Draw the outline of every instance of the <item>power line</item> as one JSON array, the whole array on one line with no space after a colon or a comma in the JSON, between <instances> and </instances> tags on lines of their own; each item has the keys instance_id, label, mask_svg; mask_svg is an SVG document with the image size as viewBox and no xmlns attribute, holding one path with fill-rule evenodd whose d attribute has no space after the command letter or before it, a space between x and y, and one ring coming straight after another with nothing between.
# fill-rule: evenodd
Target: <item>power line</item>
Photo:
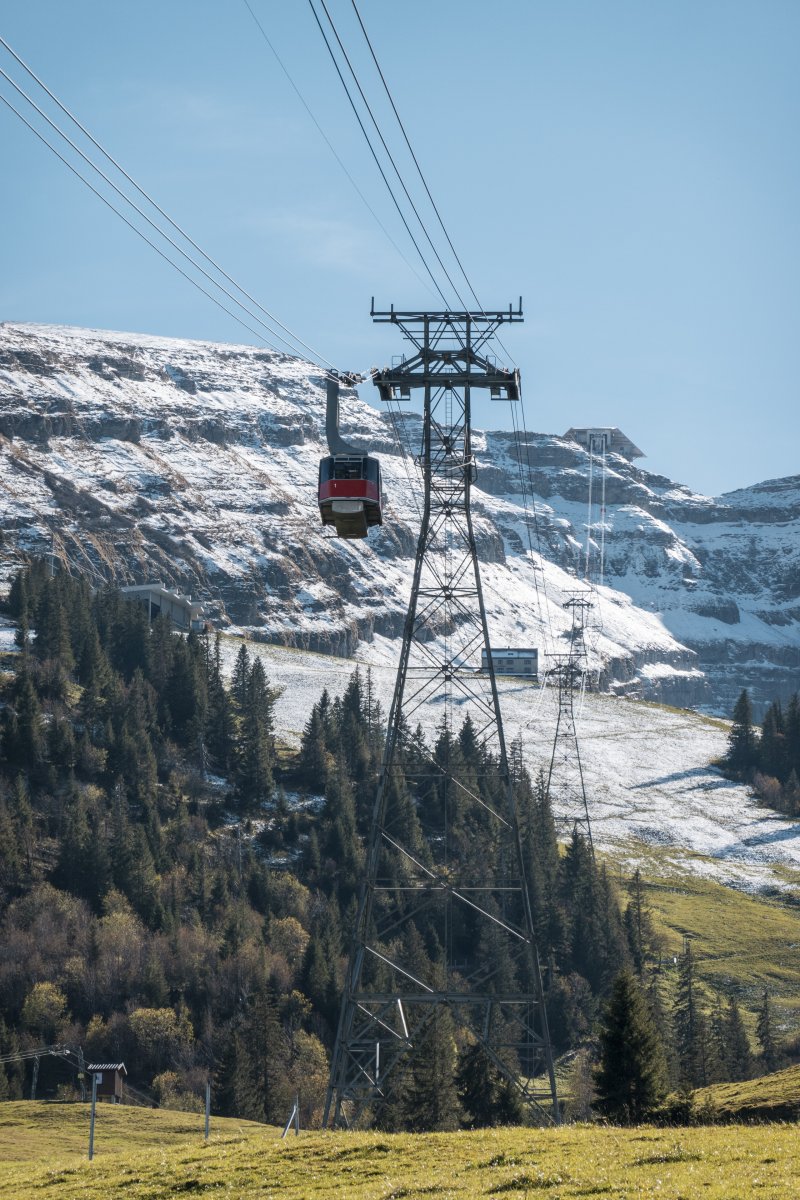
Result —
<instances>
[{"instance_id":1,"label":"power line","mask_svg":"<svg viewBox=\"0 0 800 1200\"><path fill-rule=\"evenodd\" d=\"M309 4L332 61L371 153L403 224L430 278L444 305L448 308L448 301L437 281L412 231L399 203L365 127L341 70L312 0L309 0Z\"/></svg>"},{"instance_id":2,"label":"power line","mask_svg":"<svg viewBox=\"0 0 800 1200\"><path fill-rule=\"evenodd\" d=\"M248 0L243 0L244 4L285 76L329 150L365 206L394 249L423 287L430 291L429 285L425 282L391 235L361 190L344 162L337 152L277 51Z\"/></svg>"},{"instance_id":3,"label":"power line","mask_svg":"<svg viewBox=\"0 0 800 1200\"><path fill-rule=\"evenodd\" d=\"M0 34L0 43L25 71L84 135L154 209L228 282L272 322L287 334L295 344L308 351L315 360L325 363L332 370L333 364L307 344L243 288L209 255L199 246L183 228L168 215L60 100L34 71L14 50ZM11 78L3 72L4 76L70 145L130 204L136 209L135 204L116 187L90 159L70 140ZM159 234L167 239L188 261L194 261L160 229ZM193 263L220 290L226 291L200 267ZM240 301L226 292L229 297L245 311L249 311ZM138 212L155 228L154 223L137 207ZM284 341L274 330L269 330L278 340ZM288 346L292 353L297 353L296 348ZM250 313L260 323L260 318Z\"/></svg>"}]
</instances>

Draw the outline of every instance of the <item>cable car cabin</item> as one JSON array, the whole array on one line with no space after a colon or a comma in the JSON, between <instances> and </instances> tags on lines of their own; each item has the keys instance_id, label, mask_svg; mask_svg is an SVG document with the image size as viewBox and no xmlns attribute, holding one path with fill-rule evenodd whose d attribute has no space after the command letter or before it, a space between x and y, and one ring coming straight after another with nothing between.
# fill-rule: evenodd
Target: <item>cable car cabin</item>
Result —
<instances>
[{"instance_id":1,"label":"cable car cabin","mask_svg":"<svg viewBox=\"0 0 800 1200\"><path fill-rule=\"evenodd\" d=\"M338 455L325 458L320 461L318 500L323 525L333 525L339 537L353 539L366 537L369 527L382 524L382 500L380 464L377 459L367 456Z\"/></svg>"}]
</instances>

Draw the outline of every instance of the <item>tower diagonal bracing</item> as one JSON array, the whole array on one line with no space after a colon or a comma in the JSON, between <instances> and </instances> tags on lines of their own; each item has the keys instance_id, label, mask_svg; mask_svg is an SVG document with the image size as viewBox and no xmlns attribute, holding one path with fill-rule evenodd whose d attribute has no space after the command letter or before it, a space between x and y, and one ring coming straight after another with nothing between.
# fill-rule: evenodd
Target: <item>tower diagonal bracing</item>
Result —
<instances>
[{"instance_id":1,"label":"tower diagonal bracing","mask_svg":"<svg viewBox=\"0 0 800 1200\"><path fill-rule=\"evenodd\" d=\"M588 801L577 730L575 696L581 694L587 679L587 656L585 638L588 619L593 606L587 589L570 594L563 607L571 613L571 623L567 636L567 646L562 650L550 655L549 675L558 692L557 721L547 779L547 790L562 832L568 835L576 830L585 838L593 856L594 853Z\"/></svg>"},{"instance_id":2,"label":"tower diagonal bracing","mask_svg":"<svg viewBox=\"0 0 800 1200\"><path fill-rule=\"evenodd\" d=\"M514 780L508 760L481 583L471 492L476 476L471 427L471 392L487 388L494 399L519 400L519 372L497 367L486 349L500 325L522 320L521 309L492 312L373 312L374 320L397 325L411 348L399 365L372 373L383 401L402 403L421 391L423 399L422 441L418 460L425 486L412 586L371 821L364 872L333 1057L324 1123L357 1125L375 1117L393 1099L410 1069L429 1052L431 1037L444 1013L462 1044L477 1045L535 1120L558 1120L558 1108L529 889L529 871Z\"/></svg>"}]
</instances>

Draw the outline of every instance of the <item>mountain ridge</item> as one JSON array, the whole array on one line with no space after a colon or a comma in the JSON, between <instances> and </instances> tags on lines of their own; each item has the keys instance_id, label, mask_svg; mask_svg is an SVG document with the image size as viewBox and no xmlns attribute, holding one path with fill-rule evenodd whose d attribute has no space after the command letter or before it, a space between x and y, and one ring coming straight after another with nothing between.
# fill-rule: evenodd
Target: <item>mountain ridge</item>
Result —
<instances>
[{"instance_id":1,"label":"mountain ridge","mask_svg":"<svg viewBox=\"0 0 800 1200\"><path fill-rule=\"evenodd\" d=\"M0 327L0 450L5 468L0 496L4 579L29 555L51 552L98 582L132 583L157 578L202 600L212 618L267 641L349 655L401 634L416 540L415 467L401 455L386 415L347 392L341 413L344 436L381 455L388 503L385 525L364 544L342 543L323 534L316 514L316 464L324 449L324 379L318 368L285 354L248 347L124 333L5 323ZM606 476L605 586L594 586L590 657L597 687L726 712L741 686L750 685L757 703L796 690L800 612L800 477L764 482L711 499L610 454ZM472 503L493 641L512 645L533 640L547 654L569 632L563 601L575 587L586 547L588 457L583 447L553 435L528 434L526 452L510 431L475 431L478 477ZM527 523L520 480L520 454L536 500L535 530ZM411 413L405 423L412 439L420 421ZM598 549L589 554L597 574Z\"/></svg>"}]
</instances>

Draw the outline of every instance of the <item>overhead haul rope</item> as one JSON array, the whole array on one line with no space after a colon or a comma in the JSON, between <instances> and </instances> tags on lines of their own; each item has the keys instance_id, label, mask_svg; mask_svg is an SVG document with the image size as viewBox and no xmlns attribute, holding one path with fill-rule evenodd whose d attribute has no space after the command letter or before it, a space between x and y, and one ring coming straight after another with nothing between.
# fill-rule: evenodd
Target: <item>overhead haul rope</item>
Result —
<instances>
[{"instance_id":1,"label":"overhead haul rope","mask_svg":"<svg viewBox=\"0 0 800 1200\"><path fill-rule=\"evenodd\" d=\"M46 137L32 125L22 113L4 96L0 93L0 100L20 118L36 137L46 145L67 168L74 174L112 211L135 233L144 241L163 259L172 266L190 283L205 295L215 304L256 337L257 341L273 350L277 348L268 343L261 333L254 329L205 289L139 229L104 196L92 184L74 165L70 163Z\"/></svg>"},{"instance_id":2,"label":"overhead haul rope","mask_svg":"<svg viewBox=\"0 0 800 1200\"><path fill-rule=\"evenodd\" d=\"M281 343L293 355L299 353L297 348L268 325L233 293L212 276L193 256L188 253L99 167L33 99L33 98L0 67L0 74L42 118L101 179L189 264L263 329L256 328L206 288L148 236L107 196L103 195L77 166L69 161L47 137L38 130L10 100L0 94L0 99L47 148L99 199L154 251L216 306L254 336L259 343L277 351L273 339ZM250 296L171 218L59 100L47 86L0 36L0 42L92 143L173 228L193 246L204 259L245 296ZM253 299L253 304L283 329L318 360L322 357ZM416 507L419 512L419 505L403 447L394 431ZM322 369L325 376L339 378L332 370Z\"/></svg>"},{"instance_id":3,"label":"overhead haul rope","mask_svg":"<svg viewBox=\"0 0 800 1200\"><path fill-rule=\"evenodd\" d=\"M14 59L82 133L135 189L168 223L179 234L229 283L261 312L270 321L281 329L295 345L308 351L316 362L332 368L333 364L294 333L231 277L220 264L202 249L182 227L169 216L147 192L103 146L33 70L14 50L1 35L0 43ZM148 218L68 137L34 102L15 81L3 72L4 76L12 85L77 152L99 174L167 240L189 261L194 261ZM226 290L200 267L198 267L221 291ZM230 297L245 311L250 312L236 297ZM273 329L271 335L288 345ZM290 347L292 353L297 353L296 347Z\"/></svg>"},{"instance_id":4,"label":"overhead haul rope","mask_svg":"<svg viewBox=\"0 0 800 1200\"><path fill-rule=\"evenodd\" d=\"M457 253L429 187L415 152L412 146L370 39L355 0L350 0L365 40L404 139L431 205L450 249L470 292L476 303L480 306L475 290Z\"/></svg>"},{"instance_id":5,"label":"overhead haul rope","mask_svg":"<svg viewBox=\"0 0 800 1200\"><path fill-rule=\"evenodd\" d=\"M428 184L416 154L411 143L367 31L355 0L351 0L362 33L401 132L425 191L453 256L466 283L468 289L480 311L485 315L485 311L482 306L472 283L456 250ZM516 366L510 354L499 337L495 333L495 339L511 364ZM441 262L437 252L437 258Z\"/></svg>"},{"instance_id":6,"label":"overhead haul rope","mask_svg":"<svg viewBox=\"0 0 800 1200\"><path fill-rule=\"evenodd\" d=\"M331 16L325 0L319 0L345 61L385 152L424 235L451 288L464 309L467 307L443 261L412 197L377 121L334 22ZM310 6L314 9L313 0L309 0Z\"/></svg>"},{"instance_id":7,"label":"overhead haul rope","mask_svg":"<svg viewBox=\"0 0 800 1200\"><path fill-rule=\"evenodd\" d=\"M510 406L521 491L522 495L529 555L533 574L536 599L542 624L547 623L545 634L549 633L549 643L551 647L554 640L550 610L546 595L543 603L538 580L540 568L533 560L534 548L532 534L532 526L536 540L536 552L541 562L542 557L541 540L531 475L528 434L524 419L524 408L520 414L523 420L524 442L521 436L514 402L510 401ZM547 656L548 646L547 641L544 648ZM523 469L523 450L525 458L525 466ZM543 682L547 679L544 673Z\"/></svg>"},{"instance_id":8,"label":"overhead haul rope","mask_svg":"<svg viewBox=\"0 0 800 1200\"><path fill-rule=\"evenodd\" d=\"M245 6L282 71L329 150L365 206L394 249L423 287L430 292L430 286L421 276L389 232L363 193L322 127L266 32L263 25L248 0L242 0Z\"/></svg>"},{"instance_id":9,"label":"overhead haul rope","mask_svg":"<svg viewBox=\"0 0 800 1200\"><path fill-rule=\"evenodd\" d=\"M408 150L443 233L470 292L481 312L484 311L476 292L459 256L434 199L397 107L385 76L355 0L351 0L352 5L364 38ZM519 432L514 418L514 436L516 441L518 462L525 515L525 521L529 544L529 552L533 553L531 534L531 514L529 510L528 493L523 472ZM349 67L377 129L377 123L357 78L328 12L325 2L321 1ZM532 523L536 532L538 552L541 558L541 549L535 505L533 505ZM534 579L538 606L541 612L542 604L536 572L537 568L532 564L534 568ZM497 336L496 340L508 358L512 358ZM378 128L382 143L389 153L385 139ZM545 604L545 612L549 623L550 617L549 610ZM399 172L393 158L391 161L399 178ZM433 246L437 259L445 269L441 259ZM446 272L449 282L455 287L451 278ZM415 213L420 220L419 214L412 202ZM433 247L431 239L426 230L426 236ZM408 191L403 183L404 190L408 197ZM530 470L528 462L528 475Z\"/></svg>"},{"instance_id":10,"label":"overhead haul rope","mask_svg":"<svg viewBox=\"0 0 800 1200\"><path fill-rule=\"evenodd\" d=\"M431 280L443 303L448 307L448 302L433 273L411 229L388 179L346 82L312 0L308 1L332 61L377 167L403 223Z\"/></svg>"},{"instance_id":11,"label":"overhead haul rope","mask_svg":"<svg viewBox=\"0 0 800 1200\"><path fill-rule=\"evenodd\" d=\"M140 217L207 280L267 331L270 335L285 346L293 354L297 353L296 347L274 330L251 309L236 297L231 291L221 284L190 254L183 250L179 244L155 222L148 216L146 212L119 188L102 169L98 167L5 71L0 67L0 73L47 123L112 189L122 200L129 204ZM42 139L51 149L55 149L46 139ZM76 172L84 182L89 183L80 173ZM121 215L117 209L111 206L117 215ZM253 333L252 327L245 325ZM172 265L177 265L168 258Z\"/></svg>"},{"instance_id":12,"label":"overhead haul rope","mask_svg":"<svg viewBox=\"0 0 800 1200\"><path fill-rule=\"evenodd\" d=\"M600 586L604 586L605 554L606 508L607 455L605 439L604 438L602 457L601 482L601 496L600 517L601 539L600 553L599 582Z\"/></svg>"}]
</instances>

